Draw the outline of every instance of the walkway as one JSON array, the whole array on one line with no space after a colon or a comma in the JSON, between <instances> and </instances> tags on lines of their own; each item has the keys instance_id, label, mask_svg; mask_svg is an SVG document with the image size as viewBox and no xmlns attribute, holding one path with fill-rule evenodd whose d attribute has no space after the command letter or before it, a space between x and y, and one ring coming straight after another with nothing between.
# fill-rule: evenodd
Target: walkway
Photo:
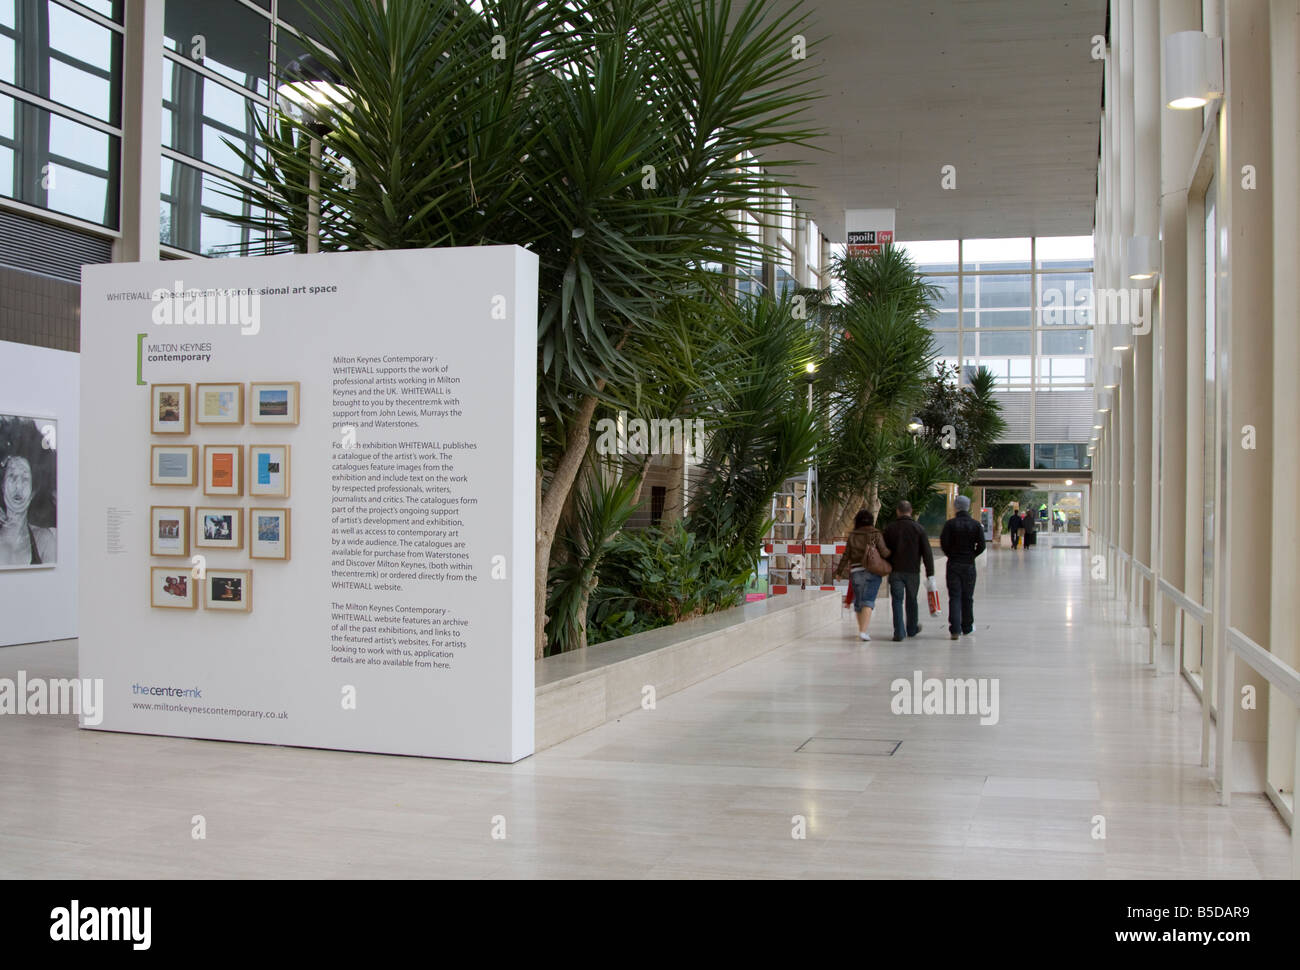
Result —
<instances>
[{"instance_id":1,"label":"walkway","mask_svg":"<svg viewBox=\"0 0 1300 970\"><path fill-rule=\"evenodd\" d=\"M1087 550L1041 547L1025 552L997 551L980 569L974 636L952 644L942 623L927 619L921 638L898 645L889 640L887 597L872 624L873 644L859 644L846 617L800 643L785 647L511 767L79 731L71 718L0 717L0 877L899 877L1278 878L1288 875L1289 832L1264 796L1238 796L1223 810L1198 760L1199 712L1189 687L1179 715L1168 712L1172 676L1144 669L1145 638L1123 624L1119 605L1087 581ZM998 678L999 723L982 727L975 716L894 715L889 684L919 671L926 677ZM0 649L0 676L71 676L76 666L73 643ZM207 840L190 838L195 814L206 817ZM504 818L506 839L492 839L496 815ZM791 837L801 815L807 838ZM1106 838L1093 838L1103 815Z\"/></svg>"}]
</instances>

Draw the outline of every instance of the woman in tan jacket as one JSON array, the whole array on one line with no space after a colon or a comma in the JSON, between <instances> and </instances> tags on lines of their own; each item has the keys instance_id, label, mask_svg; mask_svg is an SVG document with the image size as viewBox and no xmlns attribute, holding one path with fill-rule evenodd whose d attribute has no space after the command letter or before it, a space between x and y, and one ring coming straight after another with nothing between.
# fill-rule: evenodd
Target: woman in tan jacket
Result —
<instances>
[{"instance_id":1,"label":"woman in tan jacket","mask_svg":"<svg viewBox=\"0 0 1300 970\"><path fill-rule=\"evenodd\" d=\"M892 554L884 542L882 533L873 526L874 518L870 511L863 509L858 512L854 520L854 530L847 536L845 552L836 568L836 576L843 578L847 569L854 594L854 605L857 615L860 641L868 642L872 639L867 631L883 577L870 572L865 566L868 549L874 547L882 557L887 558Z\"/></svg>"}]
</instances>

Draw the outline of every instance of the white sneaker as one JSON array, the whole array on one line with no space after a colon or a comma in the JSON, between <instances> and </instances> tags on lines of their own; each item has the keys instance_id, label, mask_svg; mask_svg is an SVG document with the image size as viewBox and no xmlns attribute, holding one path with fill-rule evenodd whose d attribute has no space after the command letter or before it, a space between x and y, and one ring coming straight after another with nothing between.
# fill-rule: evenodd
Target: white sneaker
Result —
<instances>
[{"instance_id":1,"label":"white sneaker","mask_svg":"<svg viewBox=\"0 0 1300 970\"><path fill-rule=\"evenodd\" d=\"M870 642L871 640L869 633L863 632L859 634L861 641L866 642Z\"/></svg>"}]
</instances>

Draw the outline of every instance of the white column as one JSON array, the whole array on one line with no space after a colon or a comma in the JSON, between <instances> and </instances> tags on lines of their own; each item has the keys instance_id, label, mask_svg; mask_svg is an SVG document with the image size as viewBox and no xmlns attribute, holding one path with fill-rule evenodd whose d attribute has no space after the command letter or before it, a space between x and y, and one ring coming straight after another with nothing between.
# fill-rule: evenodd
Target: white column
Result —
<instances>
[{"instance_id":1,"label":"white column","mask_svg":"<svg viewBox=\"0 0 1300 970\"><path fill-rule=\"evenodd\" d=\"M1300 166L1300 6L1293 0L1271 0L1272 138L1271 172L1285 174L1273 181L1273 423L1276 429L1300 429L1300 314L1297 310L1296 289L1300 276L1300 200L1295 175ZM1270 649L1295 670L1300 664L1300 596L1296 596L1296 578L1300 573L1300 548L1283 534L1272 543ZM1268 780L1272 788L1295 791L1296 710L1286 697L1270 689L1268 745ZM1281 446L1273 451L1273 522L1294 522L1300 470L1300 449L1278 437Z\"/></svg>"},{"instance_id":2,"label":"white column","mask_svg":"<svg viewBox=\"0 0 1300 970\"><path fill-rule=\"evenodd\" d=\"M127 0L125 7L125 35L123 45L123 63L121 173L121 237L115 244L114 261L155 261L159 259L161 172L161 120L163 89L164 0Z\"/></svg>"}]
</instances>

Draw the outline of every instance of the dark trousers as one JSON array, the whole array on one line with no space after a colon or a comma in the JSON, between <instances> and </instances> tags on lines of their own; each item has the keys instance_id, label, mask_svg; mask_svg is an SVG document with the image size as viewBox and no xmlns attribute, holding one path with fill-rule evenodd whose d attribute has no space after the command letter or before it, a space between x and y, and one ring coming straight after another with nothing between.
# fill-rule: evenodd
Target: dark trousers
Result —
<instances>
[{"instance_id":1,"label":"dark trousers","mask_svg":"<svg viewBox=\"0 0 1300 970\"><path fill-rule=\"evenodd\" d=\"M974 627L973 610L973 600L976 581L976 568L974 564L956 563L949 560L946 570L946 580L949 599L949 633L971 633Z\"/></svg>"},{"instance_id":2,"label":"dark trousers","mask_svg":"<svg viewBox=\"0 0 1300 970\"><path fill-rule=\"evenodd\" d=\"M1012 531L1010 534L1011 542L1013 549L1019 547L1020 537L1019 531Z\"/></svg>"},{"instance_id":3,"label":"dark trousers","mask_svg":"<svg viewBox=\"0 0 1300 970\"><path fill-rule=\"evenodd\" d=\"M899 640L907 636L916 636L919 630L918 592L920 580L920 572L904 573L893 571L889 577L889 584L893 622L894 637Z\"/></svg>"}]
</instances>

